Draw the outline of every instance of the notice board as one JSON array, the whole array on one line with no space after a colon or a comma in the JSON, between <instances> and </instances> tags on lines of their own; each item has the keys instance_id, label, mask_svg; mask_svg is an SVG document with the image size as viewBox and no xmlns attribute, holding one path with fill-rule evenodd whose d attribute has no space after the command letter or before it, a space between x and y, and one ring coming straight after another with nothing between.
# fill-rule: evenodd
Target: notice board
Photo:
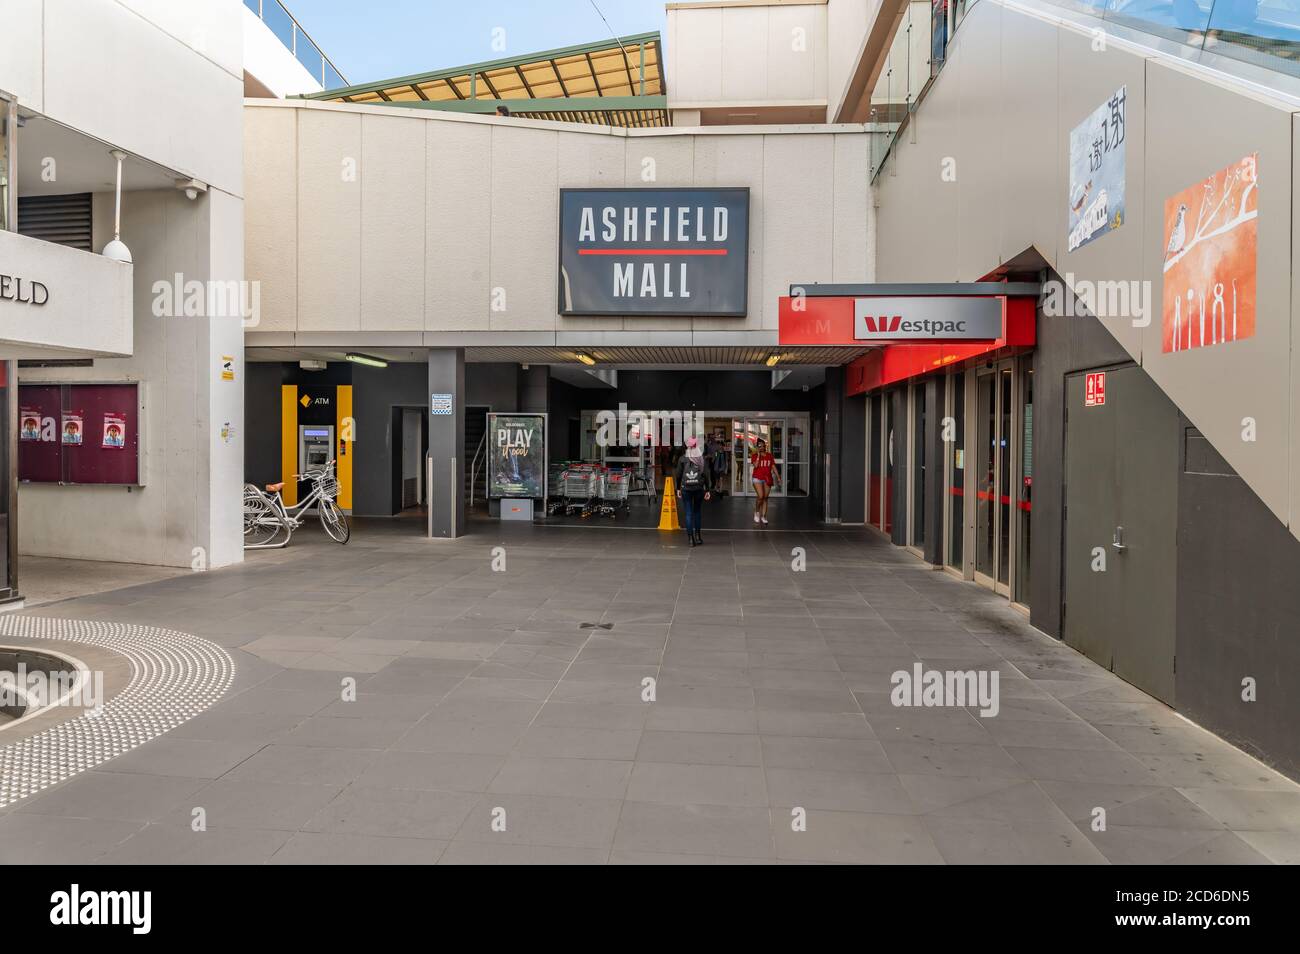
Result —
<instances>
[{"instance_id":1,"label":"notice board","mask_svg":"<svg viewBox=\"0 0 1300 954\"><path fill-rule=\"evenodd\" d=\"M138 384L120 384L32 384L19 386L19 438L18 469L20 481L69 484L139 485L139 417Z\"/></svg>"}]
</instances>

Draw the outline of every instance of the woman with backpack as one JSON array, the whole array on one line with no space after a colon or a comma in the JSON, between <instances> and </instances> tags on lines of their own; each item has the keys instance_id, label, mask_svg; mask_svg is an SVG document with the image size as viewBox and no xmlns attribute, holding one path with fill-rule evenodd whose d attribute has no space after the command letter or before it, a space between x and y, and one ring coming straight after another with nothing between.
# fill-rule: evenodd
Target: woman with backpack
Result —
<instances>
[{"instance_id":1,"label":"woman with backpack","mask_svg":"<svg viewBox=\"0 0 1300 954\"><path fill-rule=\"evenodd\" d=\"M714 481L709 461L703 456L697 437L688 437L686 443L686 451L678 461L675 474L676 492L682 504L683 524L692 547L702 544L701 531L702 501L711 499L710 488Z\"/></svg>"}]
</instances>

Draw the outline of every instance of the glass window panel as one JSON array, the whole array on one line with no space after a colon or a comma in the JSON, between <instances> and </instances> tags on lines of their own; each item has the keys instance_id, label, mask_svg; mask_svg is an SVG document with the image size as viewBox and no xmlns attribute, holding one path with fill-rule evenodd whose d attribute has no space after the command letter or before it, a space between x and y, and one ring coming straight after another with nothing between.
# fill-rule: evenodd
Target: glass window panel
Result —
<instances>
[{"instance_id":1,"label":"glass window panel","mask_svg":"<svg viewBox=\"0 0 1300 954\"><path fill-rule=\"evenodd\" d=\"M1015 600L1028 606L1031 566L1030 557L1033 469L1033 395L1034 373L1027 361L1023 373L1020 437L1021 466L1018 491L1017 576Z\"/></svg>"},{"instance_id":2,"label":"glass window panel","mask_svg":"<svg viewBox=\"0 0 1300 954\"><path fill-rule=\"evenodd\" d=\"M1012 432L1011 421L1012 373L1008 367L998 372L999 386L999 423L998 450L999 474L996 501L996 508L998 516L998 583L1008 582L1011 502L1010 493L1010 474Z\"/></svg>"},{"instance_id":3,"label":"glass window panel","mask_svg":"<svg viewBox=\"0 0 1300 954\"><path fill-rule=\"evenodd\" d=\"M976 538L975 569L984 575L993 576L995 548L994 543L995 525L993 503L995 497L996 451L996 397L995 388L996 376L992 374L980 374L977 378L977 450L978 456L976 478Z\"/></svg>"},{"instance_id":4,"label":"glass window panel","mask_svg":"<svg viewBox=\"0 0 1300 954\"><path fill-rule=\"evenodd\" d=\"M965 435L966 431L965 410L965 374L960 372L950 376L948 380L953 396L953 418L955 430L950 445L951 477L945 498L949 511L949 542L948 565L958 570L964 570L963 555L965 515L964 511L965 465Z\"/></svg>"}]
</instances>

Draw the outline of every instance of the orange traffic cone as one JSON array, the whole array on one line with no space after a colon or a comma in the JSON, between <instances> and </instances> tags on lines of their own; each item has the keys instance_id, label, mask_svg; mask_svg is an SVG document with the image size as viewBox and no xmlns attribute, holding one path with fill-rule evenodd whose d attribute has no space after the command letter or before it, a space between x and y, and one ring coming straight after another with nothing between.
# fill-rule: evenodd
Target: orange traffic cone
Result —
<instances>
[{"instance_id":1,"label":"orange traffic cone","mask_svg":"<svg viewBox=\"0 0 1300 954\"><path fill-rule=\"evenodd\" d=\"M662 531L676 531L682 529L678 519L675 488L673 477L666 476L662 495L661 518L657 528Z\"/></svg>"}]
</instances>

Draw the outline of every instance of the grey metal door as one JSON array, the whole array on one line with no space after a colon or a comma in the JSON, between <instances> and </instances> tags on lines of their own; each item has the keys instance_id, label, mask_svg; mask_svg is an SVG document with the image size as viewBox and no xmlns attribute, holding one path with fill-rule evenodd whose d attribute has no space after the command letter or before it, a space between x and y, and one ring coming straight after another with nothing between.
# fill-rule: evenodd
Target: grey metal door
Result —
<instances>
[{"instance_id":1,"label":"grey metal door","mask_svg":"<svg viewBox=\"0 0 1300 954\"><path fill-rule=\"evenodd\" d=\"M1066 642L1134 685L1170 704L1174 703L1175 599L1179 423L1176 409L1138 366L1105 369L1104 404L1086 405L1086 371L1066 377L1065 527L1063 633Z\"/></svg>"}]
</instances>

